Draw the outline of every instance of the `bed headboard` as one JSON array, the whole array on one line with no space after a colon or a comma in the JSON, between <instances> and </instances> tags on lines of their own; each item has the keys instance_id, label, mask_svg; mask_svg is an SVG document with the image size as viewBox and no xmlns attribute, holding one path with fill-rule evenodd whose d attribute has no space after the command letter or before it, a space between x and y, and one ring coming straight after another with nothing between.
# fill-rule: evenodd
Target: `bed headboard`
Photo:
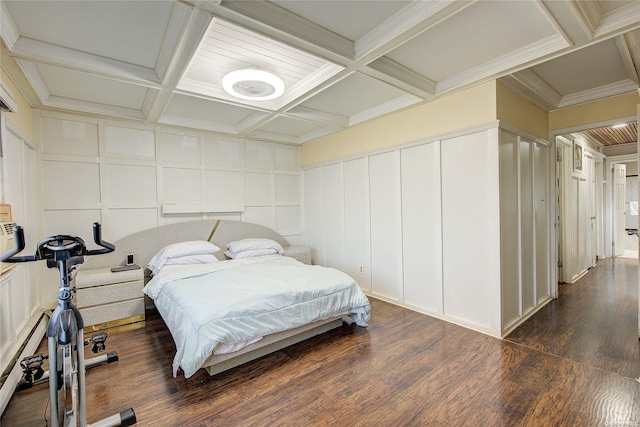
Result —
<instances>
[{"instance_id":1,"label":"bed headboard","mask_svg":"<svg viewBox=\"0 0 640 427\"><path fill-rule=\"evenodd\" d=\"M210 241L222 250L215 255L221 260L225 259L224 252L228 243L245 238L268 238L276 241L284 247L290 246L287 240L277 232L268 228L257 224L230 220L204 220L202 221L190 221L162 226L135 233L113 242L116 248L113 252L102 255L87 257L80 269L104 268L125 265L126 254L133 254L135 263L145 268L150 260L160 249L169 244L185 241L196 240L206 240ZM149 274L148 269L145 275Z\"/></svg>"}]
</instances>

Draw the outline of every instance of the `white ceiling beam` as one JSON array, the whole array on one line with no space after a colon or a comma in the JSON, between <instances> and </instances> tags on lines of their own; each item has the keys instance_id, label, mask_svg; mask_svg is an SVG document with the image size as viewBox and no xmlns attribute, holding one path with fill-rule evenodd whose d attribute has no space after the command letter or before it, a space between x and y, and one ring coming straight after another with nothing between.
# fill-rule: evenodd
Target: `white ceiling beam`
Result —
<instances>
[{"instance_id":1,"label":"white ceiling beam","mask_svg":"<svg viewBox=\"0 0 640 427\"><path fill-rule=\"evenodd\" d=\"M263 1L223 1L216 3L200 0L193 0L193 4L222 18L260 33L277 39L314 54L322 53L335 58L348 58L353 59L354 53L353 42L345 38L272 3Z\"/></svg>"},{"instance_id":2,"label":"white ceiling beam","mask_svg":"<svg viewBox=\"0 0 640 427\"><path fill-rule=\"evenodd\" d=\"M529 99L547 111L556 109L562 98L562 96L535 73L529 69L526 69L504 77L500 80L520 94Z\"/></svg>"},{"instance_id":3,"label":"white ceiling beam","mask_svg":"<svg viewBox=\"0 0 640 427\"><path fill-rule=\"evenodd\" d=\"M596 88L564 96L558 106L560 108L571 106L604 98L623 94L625 93L634 92L638 90L637 84L630 80L625 80Z\"/></svg>"},{"instance_id":4,"label":"white ceiling beam","mask_svg":"<svg viewBox=\"0 0 640 427\"><path fill-rule=\"evenodd\" d=\"M439 1L431 0L427 1L421 0L415 0L355 42L355 60L366 64L384 55L394 48L464 9L477 0L453 0Z\"/></svg>"},{"instance_id":5,"label":"white ceiling beam","mask_svg":"<svg viewBox=\"0 0 640 427\"><path fill-rule=\"evenodd\" d=\"M619 53L625 69L630 79L631 79L637 86L640 82L638 78L638 73L633 61L629 47L624 36L620 34L620 36L615 37L614 41Z\"/></svg>"},{"instance_id":6,"label":"white ceiling beam","mask_svg":"<svg viewBox=\"0 0 640 427\"><path fill-rule=\"evenodd\" d=\"M297 106L287 111L285 115L294 118L300 119L330 126L337 128L347 128L349 125L349 118L345 116L337 114L318 111L313 109L301 106Z\"/></svg>"},{"instance_id":7,"label":"white ceiling beam","mask_svg":"<svg viewBox=\"0 0 640 427\"><path fill-rule=\"evenodd\" d=\"M354 46L353 42L270 2L252 1L223 1L219 4L209 2L201 0L188 0L189 2L202 8L223 19L315 55L342 66L352 71L356 70L404 90L416 96L430 98L433 94L426 88L430 87L427 79L420 80L412 77L398 66L394 71L391 65L387 64L386 72L381 72L354 58Z\"/></svg>"},{"instance_id":8,"label":"white ceiling beam","mask_svg":"<svg viewBox=\"0 0 640 427\"><path fill-rule=\"evenodd\" d=\"M161 80L162 88L147 112L147 119L151 121L157 121L165 110L173 95L173 90L178 84L184 73L198 49L202 40L207 32L213 18L210 13L197 8L190 8L188 16L179 16L173 14L169 30L165 37L157 67ZM165 40L170 37L178 38L173 42L169 44ZM179 30L179 22L184 29Z\"/></svg>"},{"instance_id":9,"label":"white ceiling beam","mask_svg":"<svg viewBox=\"0 0 640 427\"><path fill-rule=\"evenodd\" d=\"M485 81L498 78L541 62L545 58L564 50L569 46L563 36L556 34L556 35L548 37L523 48L502 56L478 66L452 76L438 82L436 92L437 96L438 95L470 85L479 83Z\"/></svg>"},{"instance_id":10,"label":"white ceiling beam","mask_svg":"<svg viewBox=\"0 0 640 427\"><path fill-rule=\"evenodd\" d=\"M13 47L12 55L18 59L28 60L78 71L90 73L131 83L157 88L161 82L155 70L140 66L78 51L23 37L20 37Z\"/></svg>"}]
</instances>

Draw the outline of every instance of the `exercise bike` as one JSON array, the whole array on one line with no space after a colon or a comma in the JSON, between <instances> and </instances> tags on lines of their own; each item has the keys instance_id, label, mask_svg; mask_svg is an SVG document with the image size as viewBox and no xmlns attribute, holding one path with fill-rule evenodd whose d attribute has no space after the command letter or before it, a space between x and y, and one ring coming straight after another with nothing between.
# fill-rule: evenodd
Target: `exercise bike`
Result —
<instances>
[{"instance_id":1,"label":"exercise bike","mask_svg":"<svg viewBox=\"0 0 640 427\"><path fill-rule=\"evenodd\" d=\"M35 255L14 257L25 248L24 232L21 226L14 227L15 248L0 255L0 261L13 263L46 260L48 268L58 268L60 276L60 286L58 294L58 305L52 314L47 327L48 347L48 356L38 355L27 357L20 362L25 375L17 389L24 389L48 380L50 404L50 426L55 427L60 426L128 426L137 423L134 411L130 408L91 424L87 424L85 378L85 369L118 360L116 352L86 360L84 356L84 346L93 341L93 353L103 351L105 347L106 333L102 332L93 336L88 340L84 340L84 324L81 314L72 301L71 275L72 269L83 262L85 255L97 255L112 252L116 247L112 244L102 240L100 223L93 223L93 240L101 249L88 250L80 237L65 235L52 236L39 241ZM49 372L41 369L42 360L49 358Z\"/></svg>"}]
</instances>

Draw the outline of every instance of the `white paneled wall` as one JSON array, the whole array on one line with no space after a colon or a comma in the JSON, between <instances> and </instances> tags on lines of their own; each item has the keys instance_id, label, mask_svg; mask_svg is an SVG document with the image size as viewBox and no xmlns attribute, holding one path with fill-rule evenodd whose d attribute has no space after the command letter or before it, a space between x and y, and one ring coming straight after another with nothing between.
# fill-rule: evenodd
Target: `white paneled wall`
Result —
<instances>
[{"instance_id":1,"label":"white paneled wall","mask_svg":"<svg viewBox=\"0 0 640 427\"><path fill-rule=\"evenodd\" d=\"M226 218L258 223L280 231L294 244L300 243L301 211L301 184L299 168L299 148L295 146L238 139L168 127L147 126L132 122L117 122L56 113L41 112L42 164L44 183L43 205L45 234L61 233L78 235L91 240L91 222L99 221L103 223L105 239L113 241L132 233L164 224L207 218Z\"/></svg>"},{"instance_id":2,"label":"white paneled wall","mask_svg":"<svg viewBox=\"0 0 640 427\"><path fill-rule=\"evenodd\" d=\"M24 227L27 246L25 254L34 253L36 241L41 237L37 235L38 225L38 199L32 191L38 181L36 150L21 136L19 131L13 126L5 126L4 118L0 117L3 142L2 174L3 202L11 204L13 220ZM40 317L41 299L41 290L36 276L39 270L35 263L16 264L14 268L0 277L0 370L4 371L27 338L32 328Z\"/></svg>"},{"instance_id":3,"label":"white paneled wall","mask_svg":"<svg viewBox=\"0 0 640 427\"><path fill-rule=\"evenodd\" d=\"M549 298L548 227L547 191L548 155L546 145L531 143L512 133L489 128L464 135L421 143L304 170L305 236L314 253L314 262L344 269L369 295L497 336L502 336L506 329Z\"/></svg>"},{"instance_id":4,"label":"white paneled wall","mask_svg":"<svg viewBox=\"0 0 640 427\"><path fill-rule=\"evenodd\" d=\"M403 301L402 238L401 186L400 181L400 155L398 150L390 152L369 156L370 213L371 239L371 274L372 292L386 299L397 301Z\"/></svg>"},{"instance_id":5,"label":"white paneled wall","mask_svg":"<svg viewBox=\"0 0 640 427\"><path fill-rule=\"evenodd\" d=\"M481 328L500 333L500 253L498 136L496 129L458 137L443 141L441 149L442 209L444 316L463 321L469 321Z\"/></svg>"},{"instance_id":6,"label":"white paneled wall","mask_svg":"<svg viewBox=\"0 0 640 427\"><path fill-rule=\"evenodd\" d=\"M346 273L353 277L364 290L371 291L371 248L369 190L369 170L368 157L343 162L344 173L345 205L345 251Z\"/></svg>"},{"instance_id":7,"label":"white paneled wall","mask_svg":"<svg viewBox=\"0 0 640 427\"><path fill-rule=\"evenodd\" d=\"M431 143L405 149L401 151L402 176L403 258L404 286L405 302L427 312L443 314L442 249L442 233L440 149L440 142Z\"/></svg>"},{"instance_id":8,"label":"white paneled wall","mask_svg":"<svg viewBox=\"0 0 640 427\"><path fill-rule=\"evenodd\" d=\"M501 244L502 314L503 334L512 330L551 298L549 250L549 153L550 149L546 143L533 140L503 129L500 133L500 184Z\"/></svg>"}]
</instances>

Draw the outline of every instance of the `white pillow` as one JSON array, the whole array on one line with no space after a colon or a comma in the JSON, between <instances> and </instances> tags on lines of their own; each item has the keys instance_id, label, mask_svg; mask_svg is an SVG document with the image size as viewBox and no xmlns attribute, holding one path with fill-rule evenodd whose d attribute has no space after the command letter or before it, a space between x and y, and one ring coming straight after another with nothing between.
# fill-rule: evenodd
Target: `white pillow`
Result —
<instances>
[{"instance_id":1,"label":"white pillow","mask_svg":"<svg viewBox=\"0 0 640 427\"><path fill-rule=\"evenodd\" d=\"M234 259L238 259L266 255L276 254L277 250L273 248L268 249L259 249L247 250L239 252L226 251L225 254L228 258Z\"/></svg>"},{"instance_id":2,"label":"white pillow","mask_svg":"<svg viewBox=\"0 0 640 427\"><path fill-rule=\"evenodd\" d=\"M166 246L157 252L149 262L148 267L154 275L156 274L168 260L181 257L196 255L212 254L217 252L221 249L210 242L202 240L198 240L196 241L188 241L171 244Z\"/></svg>"},{"instance_id":3,"label":"white pillow","mask_svg":"<svg viewBox=\"0 0 640 427\"><path fill-rule=\"evenodd\" d=\"M227 244L227 248L233 253L239 253L245 251L253 250L270 249L275 249L276 252L282 255L284 251L281 245L277 242L273 240L264 238L246 238L241 240L235 241Z\"/></svg>"},{"instance_id":4,"label":"white pillow","mask_svg":"<svg viewBox=\"0 0 640 427\"><path fill-rule=\"evenodd\" d=\"M214 254L202 254L198 255L192 255L173 258L168 258L165 263L164 266L173 265L179 265L202 264L215 263L219 261Z\"/></svg>"}]
</instances>

